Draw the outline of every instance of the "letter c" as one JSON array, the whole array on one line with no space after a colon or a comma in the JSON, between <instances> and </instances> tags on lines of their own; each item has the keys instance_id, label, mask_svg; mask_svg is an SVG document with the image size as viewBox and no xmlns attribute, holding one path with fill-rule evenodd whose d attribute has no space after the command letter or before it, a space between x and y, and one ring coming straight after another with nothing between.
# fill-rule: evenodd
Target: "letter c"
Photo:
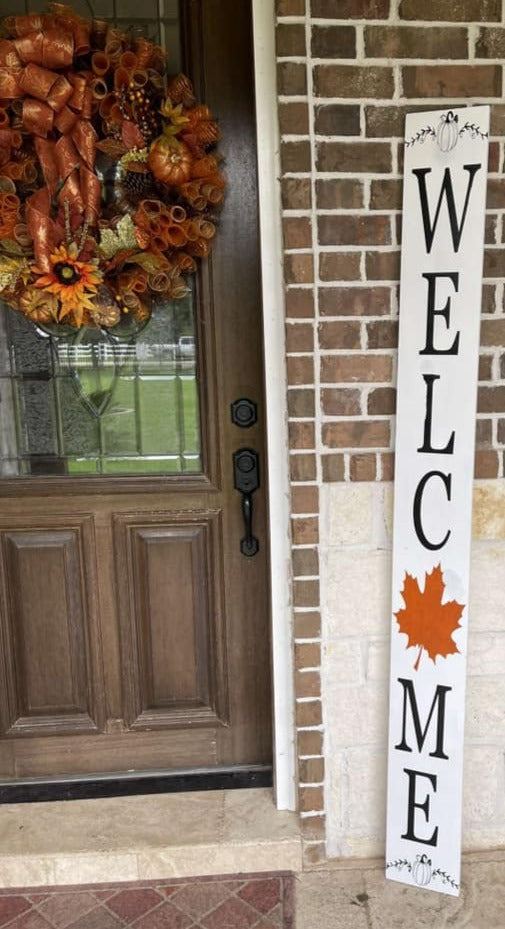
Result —
<instances>
[{"instance_id":1,"label":"letter c","mask_svg":"<svg viewBox=\"0 0 505 929\"><path fill-rule=\"evenodd\" d=\"M449 529L442 541L438 543L431 542L425 535L422 523L421 514L422 501L424 490L429 480L434 477L439 477L442 481L446 489L448 502L451 500L451 475L438 471L431 471L426 473L420 481L416 490L413 507L413 517L416 534L422 545L428 550L435 551L444 547L452 533Z\"/></svg>"}]
</instances>

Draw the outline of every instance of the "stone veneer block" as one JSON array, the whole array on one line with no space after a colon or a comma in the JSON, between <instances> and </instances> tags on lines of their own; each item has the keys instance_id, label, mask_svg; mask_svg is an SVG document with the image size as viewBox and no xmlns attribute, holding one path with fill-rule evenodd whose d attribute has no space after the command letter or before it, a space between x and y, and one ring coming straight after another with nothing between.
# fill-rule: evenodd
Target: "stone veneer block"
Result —
<instances>
[{"instance_id":1,"label":"stone veneer block","mask_svg":"<svg viewBox=\"0 0 505 929\"><path fill-rule=\"evenodd\" d=\"M54 864L53 860L28 855L0 856L0 887L33 886L40 886L55 884Z\"/></svg>"},{"instance_id":2,"label":"stone veneer block","mask_svg":"<svg viewBox=\"0 0 505 929\"><path fill-rule=\"evenodd\" d=\"M382 636L389 635L391 602L391 557L389 552L376 550L372 551L340 551L334 548L324 553L321 562L322 606L325 642L349 636Z\"/></svg>"},{"instance_id":3,"label":"stone veneer block","mask_svg":"<svg viewBox=\"0 0 505 929\"><path fill-rule=\"evenodd\" d=\"M235 874L238 868L240 872L265 872L278 869L280 862L286 870L297 871L301 870L301 847L299 841L296 848L292 843L274 842L257 843L257 842L201 846L189 849L188 847L174 847L167 851L158 851L151 853L142 853L138 855L138 878L149 880L166 877L225 874Z\"/></svg>"},{"instance_id":4,"label":"stone veneer block","mask_svg":"<svg viewBox=\"0 0 505 929\"><path fill-rule=\"evenodd\" d=\"M474 544L471 556L470 609L469 629L470 635L474 632L505 632L505 616L503 590L503 578L505 574L505 544Z\"/></svg>"},{"instance_id":5,"label":"stone veneer block","mask_svg":"<svg viewBox=\"0 0 505 929\"><path fill-rule=\"evenodd\" d=\"M353 484L341 483L329 483L323 485L320 490L321 523L320 523L322 536L325 545L343 547L357 545L363 545L372 541L372 499L373 485L366 483Z\"/></svg>"},{"instance_id":6,"label":"stone veneer block","mask_svg":"<svg viewBox=\"0 0 505 929\"><path fill-rule=\"evenodd\" d=\"M360 684L362 679L362 670L363 658L362 651L359 641L344 639L339 641L331 641L326 644L323 651L324 657L324 662L331 670L332 675L339 685L352 685Z\"/></svg>"},{"instance_id":7,"label":"stone veneer block","mask_svg":"<svg viewBox=\"0 0 505 929\"><path fill-rule=\"evenodd\" d=\"M473 538L492 540L505 539L505 483L501 481L483 481L475 483L473 499Z\"/></svg>"},{"instance_id":8,"label":"stone veneer block","mask_svg":"<svg viewBox=\"0 0 505 929\"><path fill-rule=\"evenodd\" d=\"M139 875L137 858L136 854L126 854L74 855L54 856L54 884L63 885L76 883L83 884L89 884L120 881L133 881L138 879Z\"/></svg>"},{"instance_id":9,"label":"stone veneer block","mask_svg":"<svg viewBox=\"0 0 505 929\"><path fill-rule=\"evenodd\" d=\"M298 870L301 866L301 844L297 814L276 811L271 789L233 790L38 804L17 804L0 806L0 887L96 883L222 873L251 872L274 870Z\"/></svg>"}]
</instances>

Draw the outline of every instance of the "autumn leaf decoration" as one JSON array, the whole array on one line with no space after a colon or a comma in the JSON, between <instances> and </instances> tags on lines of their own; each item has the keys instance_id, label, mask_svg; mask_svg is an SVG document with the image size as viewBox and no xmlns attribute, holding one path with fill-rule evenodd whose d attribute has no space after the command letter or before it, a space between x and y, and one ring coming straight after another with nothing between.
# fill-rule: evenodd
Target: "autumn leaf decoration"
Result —
<instances>
[{"instance_id":1,"label":"autumn leaf decoration","mask_svg":"<svg viewBox=\"0 0 505 929\"><path fill-rule=\"evenodd\" d=\"M460 619L465 606L453 600L441 603L445 589L441 568L439 564L429 574L425 573L424 589L421 593L417 578L405 573L404 587L401 593L406 607L394 614L398 622L400 632L405 633L408 637L407 647L419 647L419 652L413 669L418 670L423 649L434 662L439 655L445 657L459 651L451 635L460 625Z\"/></svg>"}]
</instances>

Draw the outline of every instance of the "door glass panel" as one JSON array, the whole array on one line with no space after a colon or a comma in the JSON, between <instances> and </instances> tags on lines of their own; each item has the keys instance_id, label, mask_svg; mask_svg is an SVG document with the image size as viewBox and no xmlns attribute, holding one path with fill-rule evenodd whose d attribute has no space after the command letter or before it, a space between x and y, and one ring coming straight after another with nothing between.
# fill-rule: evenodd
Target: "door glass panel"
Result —
<instances>
[{"instance_id":1,"label":"door glass panel","mask_svg":"<svg viewBox=\"0 0 505 929\"><path fill-rule=\"evenodd\" d=\"M1 476L36 474L129 474L177 473L200 470L199 412L192 301L190 297L155 307L149 322L135 338L120 339L114 334L83 328L65 339L37 327L14 311L3 307L0 336L4 347L0 354L0 432Z\"/></svg>"},{"instance_id":2,"label":"door glass panel","mask_svg":"<svg viewBox=\"0 0 505 929\"><path fill-rule=\"evenodd\" d=\"M36 327L17 312L0 305L0 476L120 474L165 474L201 471L201 453L194 298L193 291L186 298L154 305L151 318L141 331L117 333L91 329L78 330ZM181 34L178 0L74 0L72 7L80 14L108 19L125 31L133 30L167 47L169 73L178 73L181 68ZM14 0L12 12L38 12L47 8L46 0Z\"/></svg>"}]
</instances>

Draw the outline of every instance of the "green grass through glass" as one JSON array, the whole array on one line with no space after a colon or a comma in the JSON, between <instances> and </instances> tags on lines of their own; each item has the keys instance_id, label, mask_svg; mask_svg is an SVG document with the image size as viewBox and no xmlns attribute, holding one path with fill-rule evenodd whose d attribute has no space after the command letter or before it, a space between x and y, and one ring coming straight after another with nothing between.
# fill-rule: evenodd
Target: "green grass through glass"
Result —
<instances>
[{"instance_id":1,"label":"green grass through glass","mask_svg":"<svg viewBox=\"0 0 505 929\"><path fill-rule=\"evenodd\" d=\"M101 470L107 474L142 473L169 473L200 470L199 419L197 381L194 373L175 374L167 375L161 375L154 365L149 374L149 365L143 364L138 379L131 373L120 375L113 388L111 402L100 419L104 446L101 469L98 459L73 456L67 460L69 474L96 473ZM95 372L83 369L79 374L82 390L88 396L96 390ZM83 408L83 417L91 414Z\"/></svg>"}]
</instances>

